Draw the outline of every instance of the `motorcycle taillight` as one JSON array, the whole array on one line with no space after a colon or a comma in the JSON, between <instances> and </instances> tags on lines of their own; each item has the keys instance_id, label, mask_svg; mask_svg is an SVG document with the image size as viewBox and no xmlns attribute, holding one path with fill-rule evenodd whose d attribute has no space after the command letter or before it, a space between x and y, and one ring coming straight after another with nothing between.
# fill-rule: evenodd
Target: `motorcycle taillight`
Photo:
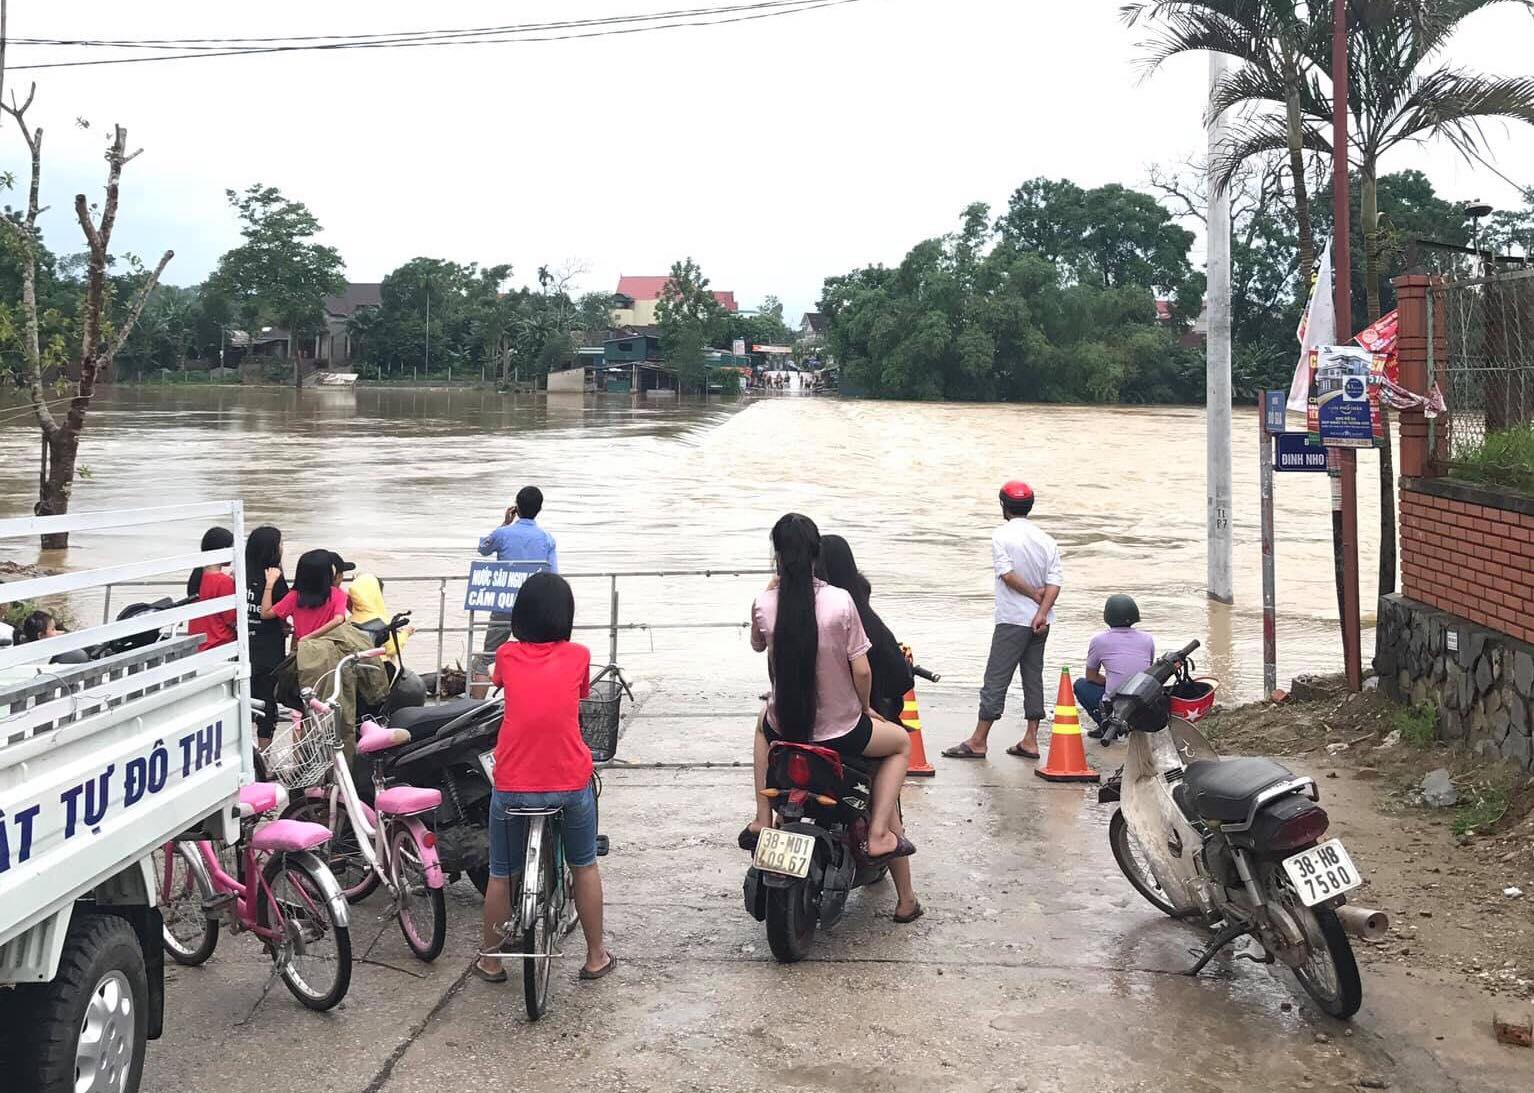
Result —
<instances>
[{"instance_id":1,"label":"motorcycle taillight","mask_svg":"<svg viewBox=\"0 0 1534 1093\"><path fill-rule=\"evenodd\" d=\"M1285 819L1274 827L1265 844L1270 848L1279 851L1296 850L1313 844L1324 834L1329 825L1329 818L1325 810L1319 807L1312 807Z\"/></svg>"},{"instance_id":2,"label":"motorcycle taillight","mask_svg":"<svg viewBox=\"0 0 1534 1093\"><path fill-rule=\"evenodd\" d=\"M806 756L795 752L788 757L786 767L787 777L793 785L806 788L810 785L811 777L810 765Z\"/></svg>"}]
</instances>

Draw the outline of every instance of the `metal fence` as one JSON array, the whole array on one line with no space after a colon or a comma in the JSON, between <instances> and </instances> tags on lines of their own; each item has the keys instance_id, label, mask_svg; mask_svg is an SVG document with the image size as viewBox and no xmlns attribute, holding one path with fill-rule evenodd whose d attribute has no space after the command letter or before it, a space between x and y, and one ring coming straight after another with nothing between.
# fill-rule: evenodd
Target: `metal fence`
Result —
<instances>
[{"instance_id":1,"label":"metal fence","mask_svg":"<svg viewBox=\"0 0 1534 1093\"><path fill-rule=\"evenodd\" d=\"M1436 299L1430 293L1430 309L1435 303L1446 311L1441 322L1447 337L1448 360L1434 363L1448 411L1439 427L1448 429L1447 455L1451 465L1482 448L1488 434L1534 423L1534 270L1512 270L1448 282Z\"/></svg>"}]
</instances>

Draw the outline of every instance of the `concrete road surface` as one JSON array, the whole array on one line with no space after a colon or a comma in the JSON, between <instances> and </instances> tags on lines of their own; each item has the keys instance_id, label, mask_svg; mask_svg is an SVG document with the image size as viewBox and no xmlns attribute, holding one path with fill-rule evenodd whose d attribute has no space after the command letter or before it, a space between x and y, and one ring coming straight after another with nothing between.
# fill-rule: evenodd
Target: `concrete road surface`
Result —
<instances>
[{"instance_id":1,"label":"concrete road surface","mask_svg":"<svg viewBox=\"0 0 1534 1093\"><path fill-rule=\"evenodd\" d=\"M940 768L936 779L910 782L903 800L908 830L920 849L912 864L926 916L913 926L892 924L893 889L887 884L853 893L847 917L799 966L776 965L740 897L747 859L734 840L750 809L748 757L755 698L660 689L645 692L619 749L626 766L605 772L601 819L614 847L603 863L610 943L623 961L617 974L599 983L578 983L579 932L555 972L550 1014L534 1026L526 1021L519 981L492 987L466 974L477 940L479 899L465 880L449 888L449 949L431 966L413 960L378 894L352 911L357 963L349 998L331 1014L310 1014L277 983L263 996L271 968L251 939L225 936L208 966L170 971L166 1036L151 1047L144 1088L151 1093L442 1093L475 1089L957 1091L1189 1091L1346 1089L1366 1080L1397 1090L1504 1090L1534 1086L1534 1054L1490 1046L1479 999L1428 975L1365 968L1365 1008L1350 1028L1321 1016L1287 973L1223 956L1197 981L1180 975L1205 935L1159 915L1123 881L1106 846L1107 807L1096 805L1094 787L1046 784L1001 749L1017 737L1011 720L985 763L937 760L972 724L972 694L929 687L921 698L928 750Z\"/></svg>"}]
</instances>

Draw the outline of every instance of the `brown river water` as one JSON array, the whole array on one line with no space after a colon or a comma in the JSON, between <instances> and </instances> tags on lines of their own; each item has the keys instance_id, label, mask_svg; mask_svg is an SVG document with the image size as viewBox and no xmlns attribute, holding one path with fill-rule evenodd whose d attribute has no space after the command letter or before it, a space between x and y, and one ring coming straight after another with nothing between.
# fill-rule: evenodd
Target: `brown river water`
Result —
<instances>
[{"instance_id":1,"label":"brown river water","mask_svg":"<svg viewBox=\"0 0 1534 1093\"><path fill-rule=\"evenodd\" d=\"M390 607L414 610L422 627L406 659L424 671L436 658L439 581L401 578L449 576L444 656L451 663L465 652L464 580L478 537L495 527L519 486L538 483L548 498L540 522L556 536L565 572L713 570L717 575L620 578L620 622L658 627L621 634L618 659L631 677L751 697L765 682L765 668L738 627L678 628L741 622L765 576L720 574L769 564L768 528L785 511L798 510L851 541L885 621L948 686L977 684L988 648L992 595L988 533L998 521L996 490L1007 478L1025 477L1038 493L1035 517L1061 544L1066 579L1046 659L1078 669L1108 593L1129 592L1163 648L1202 639L1201 670L1222 679L1226 700L1257 698L1262 688L1258 465L1256 412L1237 410L1234 429L1236 603L1222 606L1205 597L1204 415L1200 408L883 403L789 396L751 402L641 403L603 396L503 396L480 390L310 390L138 387L105 390L91 412L74 504L77 511L236 498L244 499L248 526L275 522L286 534L288 567L303 548L327 546L386 578ZM1278 676L1341 668L1325 474L1279 474L1277 478ZM0 516L26 515L35 497L37 437L13 403L0 403ZM5 557L60 566L99 565L180 547L163 528L154 543L141 531L77 535L68 556L41 556L29 543L0 542ZM1378 513L1375 456L1359 457L1365 656L1371 651ZM609 618L610 584L603 576L574 576L579 625L602 626ZM607 634L594 629L581 635L605 662ZM194 550L201 528L190 526L183 549Z\"/></svg>"}]
</instances>

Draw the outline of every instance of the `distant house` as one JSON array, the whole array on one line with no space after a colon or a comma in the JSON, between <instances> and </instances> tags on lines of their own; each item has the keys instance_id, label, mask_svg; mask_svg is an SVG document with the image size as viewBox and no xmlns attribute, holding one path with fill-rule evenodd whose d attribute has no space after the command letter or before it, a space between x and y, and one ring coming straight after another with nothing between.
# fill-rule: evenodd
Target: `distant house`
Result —
<instances>
[{"instance_id":1,"label":"distant house","mask_svg":"<svg viewBox=\"0 0 1534 1093\"><path fill-rule=\"evenodd\" d=\"M333 366L350 366L353 362L353 345L347 322L358 312L378 308L381 304L381 283L348 283L341 294L324 297L325 330L317 336L314 355L318 360L327 361Z\"/></svg>"},{"instance_id":2,"label":"distant house","mask_svg":"<svg viewBox=\"0 0 1534 1093\"><path fill-rule=\"evenodd\" d=\"M802 317L798 333L798 341L803 344L811 346L817 346L823 343L830 323L826 314L815 312L805 312Z\"/></svg>"},{"instance_id":3,"label":"distant house","mask_svg":"<svg viewBox=\"0 0 1534 1093\"><path fill-rule=\"evenodd\" d=\"M650 326L657 322L656 307L669 280L669 276L620 276L613 303L612 320L615 326ZM728 312L735 312L739 309L733 291L716 291L711 295Z\"/></svg>"}]
</instances>

